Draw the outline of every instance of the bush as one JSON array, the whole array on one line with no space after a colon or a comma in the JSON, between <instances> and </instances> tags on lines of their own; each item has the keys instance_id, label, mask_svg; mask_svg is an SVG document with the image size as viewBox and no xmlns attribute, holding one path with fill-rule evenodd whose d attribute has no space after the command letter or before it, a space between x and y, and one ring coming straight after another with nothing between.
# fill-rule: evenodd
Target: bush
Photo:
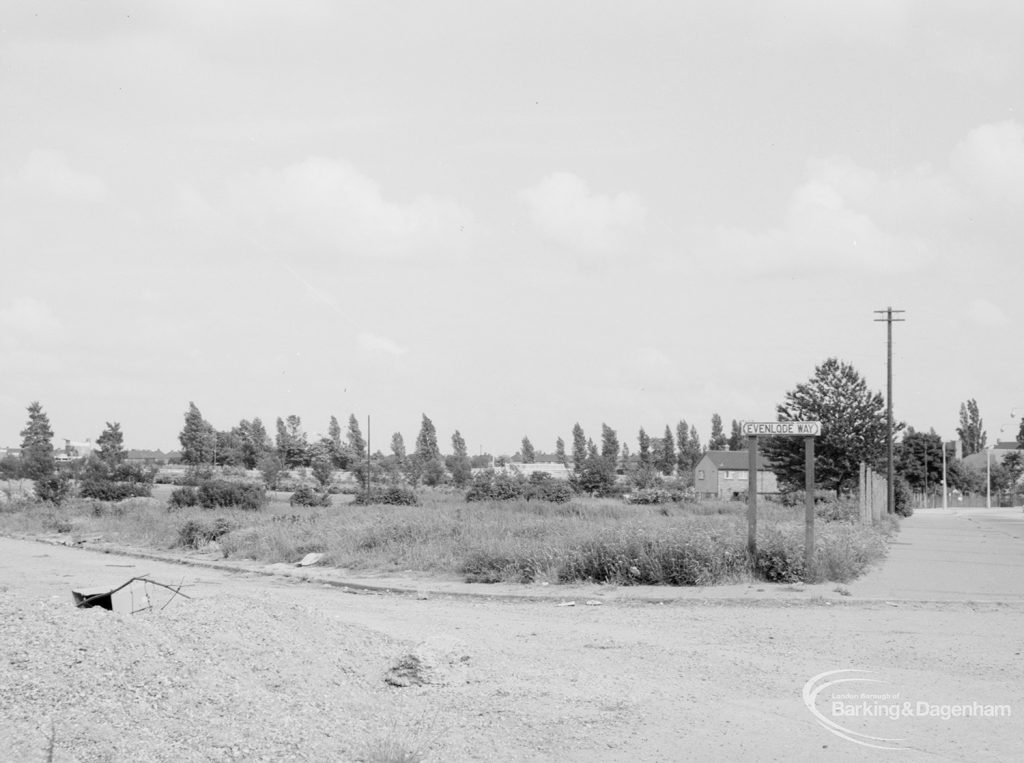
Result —
<instances>
[{"instance_id":1,"label":"bush","mask_svg":"<svg viewBox=\"0 0 1024 763\"><path fill-rule=\"evenodd\" d=\"M903 477L897 475L894 485L894 500L895 504L894 509L897 515L903 517L909 517L913 515L912 496L912 492L908 481Z\"/></svg>"},{"instance_id":2,"label":"bush","mask_svg":"<svg viewBox=\"0 0 1024 763\"><path fill-rule=\"evenodd\" d=\"M486 470L473 478L471 485L466 495L466 502L491 501L504 501L518 499L524 497L528 484L524 477L496 473L492 470Z\"/></svg>"},{"instance_id":3,"label":"bush","mask_svg":"<svg viewBox=\"0 0 1024 763\"><path fill-rule=\"evenodd\" d=\"M240 508L246 510L260 510L268 501L266 488L262 485L232 482L224 480L207 480L200 485L198 491L198 503L204 508Z\"/></svg>"},{"instance_id":4,"label":"bush","mask_svg":"<svg viewBox=\"0 0 1024 763\"><path fill-rule=\"evenodd\" d=\"M72 485L69 475L63 472L57 472L38 478L34 482L36 496L41 501L59 506L70 496Z\"/></svg>"},{"instance_id":5,"label":"bush","mask_svg":"<svg viewBox=\"0 0 1024 763\"><path fill-rule=\"evenodd\" d=\"M357 494L353 502L356 505L388 505L411 506L420 505L415 493L412 489L399 486L390 486L385 488L376 488L369 491L363 491Z\"/></svg>"},{"instance_id":6,"label":"bush","mask_svg":"<svg viewBox=\"0 0 1024 763\"><path fill-rule=\"evenodd\" d=\"M331 506L331 500L329 492L319 492L308 486L302 486L294 492L290 498L289 502L292 507L297 505L310 507Z\"/></svg>"},{"instance_id":7,"label":"bush","mask_svg":"<svg viewBox=\"0 0 1024 763\"><path fill-rule=\"evenodd\" d=\"M187 520L179 529L176 545L187 548L199 549L211 542L219 539L233 530L233 525L226 518L218 518L209 523L199 520Z\"/></svg>"},{"instance_id":8,"label":"bush","mask_svg":"<svg viewBox=\"0 0 1024 763\"><path fill-rule=\"evenodd\" d=\"M757 575L768 582L795 582L804 579L805 570L803 542L794 535L784 535L778 532L769 531L764 538L759 539L754 567Z\"/></svg>"},{"instance_id":9,"label":"bush","mask_svg":"<svg viewBox=\"0 0 1024 763\"><path fill-rule=\"evenodd\" d=\"M573 497L573 491L568 483L545 474L534 472L531 476L524 493L525 500L540 500L559 504L569 502Z\"/></svg>"},{"instance_id":10,"label":"bush","mask_svg":"<svg viewBox=\"0 0 1024 763\"><path fill-rule=\"evenodd\" d=\"M169 499L168 509L198 506L208 509L219 508L238 508L248 510L260 510L268 501L266 490L262 485L232 482L224 480L207 480L197 488L193 486L184 486L173 491Z\"/></svg>"},{"instance_id":11,"label":"bush","mask_svg":"<svg viewBox=\"0 0 1024 763\"><path fill-rule=\"evenodd\" d=\"M191 486L186 486L175 489L170 495L168 508L180 508L197 506L199 502L196 488Z\"/></svg>"}]
</instances>

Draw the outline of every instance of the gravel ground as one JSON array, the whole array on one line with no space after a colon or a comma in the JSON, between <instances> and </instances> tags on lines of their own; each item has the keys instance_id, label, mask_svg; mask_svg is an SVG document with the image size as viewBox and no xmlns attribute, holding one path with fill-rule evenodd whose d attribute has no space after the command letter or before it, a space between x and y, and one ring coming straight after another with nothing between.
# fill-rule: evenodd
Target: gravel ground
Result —
<instances>
[{"instance_id":1,"label":"gravel ground","mask_svg":"<svg viewBox=\"0 0 1024 763\"><path fill-rule=\"evenodd\" d=\"M57 761L143 760L164 761L209 760L354 760L373 752L367 745L387 730L379 727L378 708L391 703L397 690L384 682L385 669L409 648L379 633L333 620L300 605L268 601L257 594L172 601L163 611L129 615L99 609L75 610L64 597L36 600L7 590L0 602L0 643L5 644L0 671L0 715L4 720L4 737L15 741L11 760L40 760L54 739Z\"/></svg>"},{"instance_id":2,"label":"gravel ground","mask_svg":"<svg viewBox=\"0 0 1024 763\"><path fill-rule=\"evenodd\" d=\"M319 584L189 567L0 538L0 760L69 761L231 761L235 760L466 761L861 760L868 750L833 736L817 724L800 699L804 682L823 671L854 668L873 670L912 699L1009 703L1014 719L914 719L899 728L906 749L888 755L906 761L1021 759L1024 730L1016 716L1024 711L1024 606L880 602L848 605L789 592L787 599L752 602L681 601L670 605L608 597L601 606L559 606L560 601L494 601L433 593L422 597L346 593ZM167 584L182 581L191 599L175 598L162 610L128 614L72 607L71 586L117 583L144 572Z\"/></svg>"}]
</instances>

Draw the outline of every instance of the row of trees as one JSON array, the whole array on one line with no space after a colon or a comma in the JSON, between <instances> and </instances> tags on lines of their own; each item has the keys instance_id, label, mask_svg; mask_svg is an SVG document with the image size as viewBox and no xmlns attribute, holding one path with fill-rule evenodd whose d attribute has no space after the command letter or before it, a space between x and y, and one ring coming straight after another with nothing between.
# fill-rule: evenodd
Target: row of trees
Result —
<instances>
[{"instance_id":1,"label":"row of trees","mask_svg":"<svg viewBox=\"0 0 1024 763\"><path fill-rule=\"evenodd\" d=\"M442 455L433 423L424 413L413 452L408 454L401 432L393 433L388 456L378 451L370 456L357 419L350 414L345 433L336 417L331 415L326 434L311 442L298 415L277 419L273 441L260 418L244 419L228 431L217 431L203 416L194 402L190 402L179 438L185 464L260 468L272 486L283 469L309 466L324 485L336 469L354 470L360 478L387 479L434 485L449 481L461 487L469 482L472 467L490 465L490 456L471 457L460 431L452 433L450 455ZM824 425L815 445L815 474L819 487L845 493L856 487L861 462L882 470L889 435L905 432L896 449L896 470L912 489L925 492L942 482L942 449L946 447L948 485L970 493L982 489L984 477L959 463L934 431L922 432L897 422L888 433L883 395L871 391L855 368L832 357L816 368L812 378L789 391L777 409L778 420L817 420ZM600 445L586 435L579 422L573 427L571 455L559 436L553 456L538 454L527 436L523 438L519 459L530 464L543 455L571 467L573 484L581 492L608 493L620 475L626 475L638 487L649 487L665 476L689 476L704 453L696 428L681 420L674 429L667 424L661 437L652 437L642 428L638 429L636 453L606 424L601 425ZM37 401L28 406L29 419L22 435L22 456L17 466L20 476L40 480L54 474L56 462L48 416ZM109 423L97 439L98 453L87 464L95 480L122 481L136 479L123 468L125 453L120 423ZM798 489L803 486L804 456L800 438L764 437L761 446L784 487ZM983 450L987 439L975 399L961 404L959 434L965 455ZM1016 485L1024 473L1024 455L1018 450L993 468L993 489L1000 490ZM738 422L733 421L731 434L726 438L719 414L713 416L708 450L739 449L744 445ZM1017 440L1024 450L1024 424Z\"/></svg>"}]
</instances>

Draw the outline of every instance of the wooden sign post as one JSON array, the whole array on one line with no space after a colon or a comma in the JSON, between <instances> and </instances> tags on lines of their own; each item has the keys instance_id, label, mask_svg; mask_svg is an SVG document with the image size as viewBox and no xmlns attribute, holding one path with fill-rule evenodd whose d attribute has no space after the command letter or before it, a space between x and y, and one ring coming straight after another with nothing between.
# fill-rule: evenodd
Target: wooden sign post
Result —
<instances>
[{"instance_id":1,"label":"wooden sign post","mask_svg":"<svg viewBox=\"0 0 1024 763\"><path fill-rule=\"evenodd\" d=\"M814 438L821 433L821 423L814 421L784 421L780 422L742 422L741 431L748 439L749 466L748 477L748 550L752 559L756 559L757 497L757 460L759 435L782 436L800 436L804 438L805 454L805 569L810 571L813 562L815 538L814 482Z\"/></svg>"}]
</instances>

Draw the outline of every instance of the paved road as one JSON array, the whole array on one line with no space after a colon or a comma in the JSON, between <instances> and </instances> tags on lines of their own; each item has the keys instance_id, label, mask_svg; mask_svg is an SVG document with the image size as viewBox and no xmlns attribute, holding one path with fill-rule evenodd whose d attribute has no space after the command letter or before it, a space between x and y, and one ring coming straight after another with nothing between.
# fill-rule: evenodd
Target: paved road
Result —
<instances>
[{"instance_id":1,"label":"paved road","mask_svg":"<svg viewBox=\"0 0 1024 763\"><path fill-rule=\"evenodd\" d=\"M901 531L894 539L885 563L848 587L853 597L899 600L999 601L1024 602L1024 511L1020 507L1008 509L936 509L920 511L901 523Z\"/></svg>"}]
</instances>

